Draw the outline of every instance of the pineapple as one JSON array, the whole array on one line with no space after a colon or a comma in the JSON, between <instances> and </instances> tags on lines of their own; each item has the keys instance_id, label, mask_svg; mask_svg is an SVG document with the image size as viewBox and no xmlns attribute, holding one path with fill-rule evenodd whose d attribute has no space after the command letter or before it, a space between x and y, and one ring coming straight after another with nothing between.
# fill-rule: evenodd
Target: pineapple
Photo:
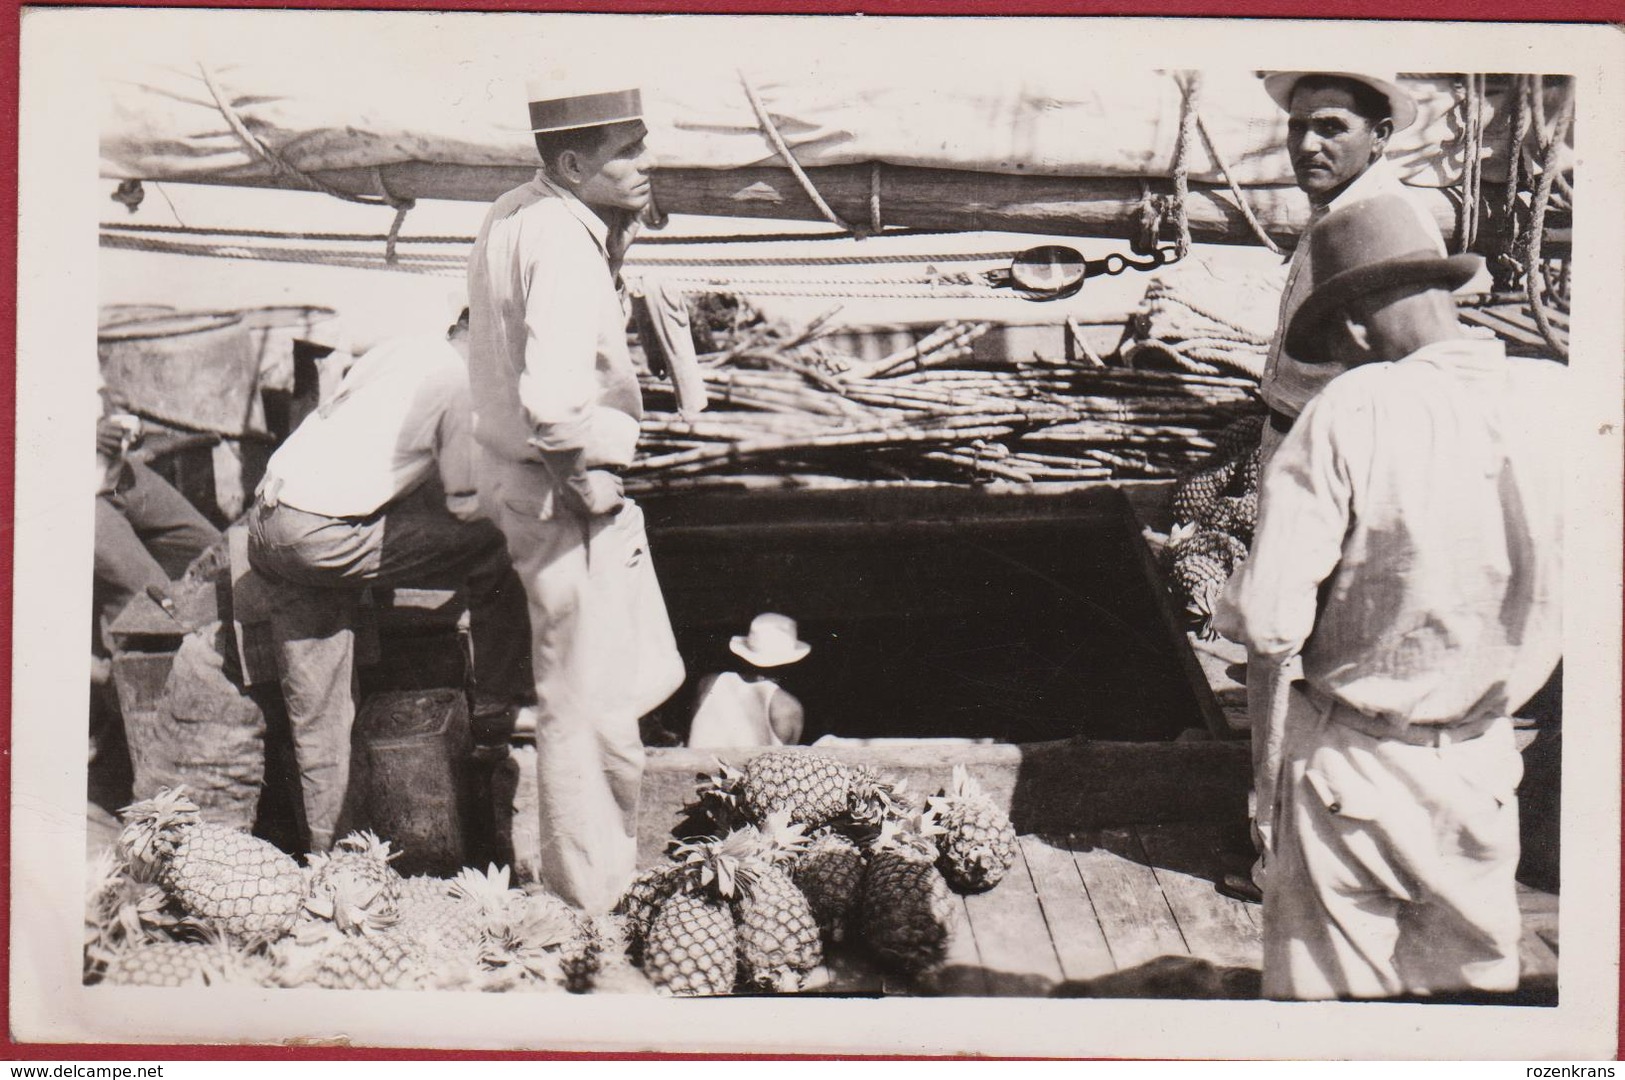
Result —
<instances>
[{"instance_id":1,"label":"pineapple","mask_svg":"<svg viewBox=\"0 0 1625 1080\"><path fill-rule=\"evenodd\" d=\"M1014 863L1017 851L1016 833L1008 816L983 793L964 765L955 764L952 794L945 793L930 800L934 837L940 855L937 865L950 885L959 892L983 892L997 885Z\"/></svg>"},{"instance_id":2,"label":"pineapple","mask_svg":"<svg viewBox=\"0 0 1625 1080\"><path fill-rule=\"evenodd\" d=\"M392 911L398 903L402 881L400 876L388 863L401 853L391 851L389 842L380 840L371 830L350 834L337 842L330 853L310 855L309 863L314 872L311 887L314 894L329 894L342 886L351 888L352 893L366 894L379 909Z\"/></svg>"},{"instance_id":3,"label":"pineapple","mask_svg":"<svg viewBox=\"0 0 1625 1080\"><path fill-rule=\"evenodd\" d=\"M346 936L322 950L308 981L317 986L330 989L423 989L434 985L433 973L415 944L397 931L382 931L354 936Z\"/></svg>"},{"instance_id":4,"label":"pineapple","mask_svg":"<svg viewBox=\"0 0 1625 1080\"><path fill-rule=\"evenodd\" d=\"M700 774L694 800L683 807L684 819L678 830L679 836L723 836L749 823L743 803L744 773L736 767L720 761L714 774Z\"/></svg>"},{"instance_id":5,"label":"pineapple","mask_svg":"<svg viewBox=\"0 0 1625 1080\"><path fill-rule=\"evenodd\" d=\"M570 976L565 964L568 951L574 949L584 950L585 929L580 916L560 899L545 891L527 895L521 893L507 903L492 907L479 959L483 971L482 984L486 989L553 988L567 983ZM502 881L506 878L487 878Z\"/></svg>"},{"instance_id":6,"label":"pineapple","mask_svg":"<svg viewBox=\"0 0 1625 1080\"><path fill-rule=\"evenodd\" d=\"M938 854L932 841L888 823L870 858L865 876L858 922L865 942L884 965L905 975L916 976L930 974L944 963L954 927L954 896L935 864Z\"/></svg>"},{"instance_id":7,"label":"pineapple","mask_svg":"<svg viewBox=\"0 0 1625 1080\"><path fill-rule=\"evenodd\" d=\"M739 948L734 916L727 904L711 895L684 892L671 896L660 907L649 927L643 955L644 969L657 988L675 995L713 995L731 993L736 980Z\"/></svg>"},{"instance_id":8,"label":"pineapple","mask_svg":"<svg viewBox=\"0 0 1625 1080\"><path fill-rule=\"evenodd\" d=\"M805 897L783 870L767 864L757 864L742 873L742 890L737 905L739 957L743 978L755 988L779 992L799 991L806 974L822 961L820 928Z\"/></svg>"},{"instance_id":9,"label":"pineapple","mask_svg":"<svg viewBox=\"0 0 1625 1080\"><path fill-rule=\"evenodd\" d=\"M744 808L751 821L760 824L776 811L788 811L791 819L813 829L848 809L853 775L851 768L826 755L805 751L774 751L758 755L747 764L742 779Z\"/></svg>"},{"instance_id":10,"label":"pineapple","mask_svg":"<svg viewBox=\"0 0 1625 1080\"><path fill-rule=\"evenodd\" d=\"M121 810L126 824L118 839L121 853L144 874L154 874L187 912L226 934L275 938L293 926L306 892L306 878L293 859L273 846L246 833L201 821L197 807L179 786Z\"/></svg>"},{"instance_id":11,"label":"pineapple","mask_svg":"<svg viewBox=\"0 0 1625 1080\"><path fill-rule=\"evenodd\" d=\"M742 978L752 987L778 992L798 991L806 974L822 961L821 932L807 899L783 867L795 860L807 844L803 825L790 823L788 810L780 810L770 816L763 831L745 830L738 834L745 855L736 872L738 893L735 903Z\"/></svg>"},{"instance_id":12,"label":"pineapple","mask_svg":"<svg viewBox=\"0 0 1625 1080\"><path fill-rule=\"evenodd\" d=\"M206 985L223 980L224 974L219 951L208 944L170 940L136 942L114 952L107 961L101 979L104 984L124 986L173 987Z\"/></svg>"},{"instance_id":13,"label":"pineapple","mask_svg":"<svg viewBox=\"0 0 1625 1080\"><path fill-rule=\"evenodd\" d=\"M1200 522L1206 520L1216 501L1231 484L1237 470L1237 462L1233 456L1217 461L1211 459L1200 468L1177 479L1173 489L1172 508L1175 519L1181 522Z\"/></svg>"},{"instance_id":14,"label":"pineapple","mask_svg":"<svg viewBox=\"0 0 1625 1080\"><path fill-rule=\"evenodd\" d=\"M791 876L804 895L825 939L831 943L844 941L860 895L865 867L863 856L857 844L836 831L826 831L816 836L794 866Z\"/></svg>"},{"instance_id":15,"label":"pineapple","mask_svg":"<svg viewBox=\"0 0 1625 1080\"><path fill-rule=\"evenodd\" d=\"M895 781L884 778L865 765L852 769L847 817L856 830L862 832L877 831L885 821L902 819L918 809L906 789L907 780Z\"/></svg>"},{"instance_id":16,"label":"pineapple","mask_svg":"<svg viewBox=\"0 0 1625 1080\"><path fill-rule=\"evenodd\" d=\"M459 960L471 965L478 954L483 938L483 930L478 920L473 917L468 904L452 892L452 881L428 876L415 876L402 882L396 905L396 930L421 943L426 953L454 963Z\"/></svg>"},{"instance_id":17,"label":"pineapple","mask_svg":"<svg viewBox=\"0 0 1625 1080\"><path fill-rule=\"evenodd\" d=\"M661 904L686 885L687 877L683 864L668 861L644 871L636 877L614 907L615 913L626 917L626 931L628 951L634 961L641 961L644 944L648 931Z\"/></svg>"},{"instance_id":18,"label":"pineapple","mask_svg":"<svg viewBox=\"0 0 1625 1080\"><path fill-rule=\"evenodd\" d=\"M1188 611L1196 619L1199 637L1207 641L1217 636L1211 623L1215 603L1232 573L1246 559L1247 551L1239 540L1224 533L1188 524L1176 527L1171 534L1165 551L1170 560L1172 578L1177 592L1185 599Z\"/></svg>"}]
</instances>

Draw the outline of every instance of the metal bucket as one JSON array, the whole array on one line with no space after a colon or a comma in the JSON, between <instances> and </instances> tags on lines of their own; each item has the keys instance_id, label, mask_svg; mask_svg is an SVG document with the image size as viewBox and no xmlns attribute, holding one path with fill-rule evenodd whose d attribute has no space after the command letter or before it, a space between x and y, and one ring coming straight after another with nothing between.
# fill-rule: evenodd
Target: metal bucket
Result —
<instances>
[{"instance_id":1,"label":"metal bucket","mask_svg":"<svg viewBox=\"0 0 1625 1080\"><path fill-rule=\"evenodd\" d=\"M175 426L236 437L251 428L258 400L258 371L247 328L236 314L173 314L140 319L109 326L98 333L98 351L109 400L115 407Z\"/></svg>"}]
</instances>

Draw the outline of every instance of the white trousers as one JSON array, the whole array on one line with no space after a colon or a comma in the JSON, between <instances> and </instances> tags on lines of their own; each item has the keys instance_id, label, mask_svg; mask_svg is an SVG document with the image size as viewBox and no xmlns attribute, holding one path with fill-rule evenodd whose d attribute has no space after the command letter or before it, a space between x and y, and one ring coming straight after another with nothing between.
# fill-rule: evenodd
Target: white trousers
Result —
<instances>
[{"instance_id":1,"label":"white trousers","mask_svg":"<svg viewBox=\"0 0 1625 1080\"><path fill-rule=\"evenodd\" d=\"M639 794L645 762L638 719L667 698L683 681L684 671L652 564L641 509L628 501L617 514L586 520L566 512L539 518L538 479L509 469L498 494L500 525L528 599L538 714L536 735L542 883L564 900L589 914L607 911L634 877Z\"/></svg>"},{"instance_id":2,"label":"white trousers","mask_svg":"<svg viewBox=\"0 0 1625 1080\"><path fill-rule=\"evenodd\" d=\"M1521 922L1514 879L1519 850L1516 790L1523 769L1509 717L1496 720L1476 738L1453 742L1447 732L1435 746L1372 736L1336 721L1329 707L1311 702L1299 683L1291 692L1277 832L1263 910L1263 992L1273 999L1374 998L1467 991L1512 991L1518 986Z\"/></svg>"}]
</instances>

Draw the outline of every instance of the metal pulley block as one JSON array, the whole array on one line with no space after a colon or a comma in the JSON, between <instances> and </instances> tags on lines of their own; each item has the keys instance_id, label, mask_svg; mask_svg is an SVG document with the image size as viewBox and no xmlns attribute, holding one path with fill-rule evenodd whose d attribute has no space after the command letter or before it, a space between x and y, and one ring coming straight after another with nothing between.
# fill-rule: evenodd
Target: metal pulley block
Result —
<instances>
[{"instance_id":1,"label":"metal pulley block","mask_svg":"<svg viewBox=\"0 0 1625 1080\"><path fill-rule=\"evenodd\" d=\"M1013 260L1009 268L985 272L983 277L988 285L998 288L1009 288L1025 299L1036 301L1047 301L1066 298L1079 293L1085 280L1092 277L1118 275L1129 269L1148 271L1175 261L1177 257L1176 249L1170 246L1159 248L1143 259L1135 259L1114 252L1100 260L1087 260L1078 250L1062 245L1042 245L1022 251Z\"/></svg>"}]
</instances>

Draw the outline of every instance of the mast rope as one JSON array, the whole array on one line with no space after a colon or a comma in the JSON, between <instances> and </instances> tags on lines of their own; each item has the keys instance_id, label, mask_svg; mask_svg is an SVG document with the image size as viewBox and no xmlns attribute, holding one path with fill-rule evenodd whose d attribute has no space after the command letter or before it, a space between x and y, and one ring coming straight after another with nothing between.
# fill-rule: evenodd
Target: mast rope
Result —
<instances>
[{"instance_id":1,"label":"mast rope","mask_svg":"<svg viewBox=\"0 0 1625 1080\"><path fill-rule=\"evenodd\" d=\"M347 201L365 205L386 206L395 210L395 216L386 243L386 262L394 263L394 240L398 236L406 215L415 205L415 200L396 196L387 189L381 172L375 167L373 172L380 194L348 193L332 187L293 165L251 132L221 88L207 64L199 62L198 68L205 85L228 126L252 155L270 166L279 176L307 189Z\"/></svg>"},{"instance_id":2,"label":"mast rope","mask_svg":"<svg viewBox=\"0 0 1625 1080\"><path fill-rule=\"evenodd\" d=\"M867 235L867 230L862 230L850 224L832 209L805 171L784 139L744 72L740 70L738 74L742 86L758 121L760 128L776 152L784 161L810 200L826 220L860 239Z\"/></svg>"},{"instance_id":3,"label":"mast rope","mask_svg":"<svg viewBox=\"0 0 1625 1080\"><path fill-rule=\"evenodd\" d=\"M1545 341L1565 363L1569 356L1568 345L1557 337L1546 310L1543 294L1552 291L1542 259L1545 218L1558 172L1558 158L1575 116L1575 91L1572 81L1549 131L1541 128L1541 172L1533 198L1527 253L1526 294L1536 323Z\"/></svg>"}]
</instances>

